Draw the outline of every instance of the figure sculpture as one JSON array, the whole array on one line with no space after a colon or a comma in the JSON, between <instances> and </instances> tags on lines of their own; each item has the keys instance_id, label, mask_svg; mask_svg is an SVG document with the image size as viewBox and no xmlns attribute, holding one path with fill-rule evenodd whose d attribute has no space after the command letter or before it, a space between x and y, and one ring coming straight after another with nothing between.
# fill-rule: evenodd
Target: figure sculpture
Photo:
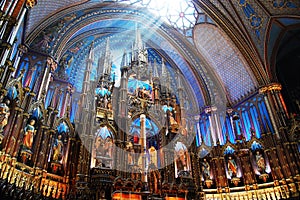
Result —
<instances>
[{"instance_id":1,"label":"figure sculpture","mask_svg":"<svg viewBox=\"0 0 300 200\"><path fill-rule=\"evenodd\" d=\"M210 179L210 165L208 161L207 162L206 158L204 158L202 164L201 162L202 168L201 166L203 175L204 180Z\"/></svg>"},{"instance_id":2,"label":"figure sculpture","mask_svg":"<svg viewBox=\"0 0 300 200\"><path fill-rule=\"evenodd\" d=\"M58 135L57 138L56 140L55 138L55 141L53 145L53 161L56 162L60 162L62 158L63 148L62 135Z\"/></svg>"},{"instance_id":3,"label":"figure sculpture","mask_svg":"<svg viewBox=\"0 0 300 200\"><path fill-rule=\"evenodd\" d=\"M257 166L258 166L258 171L262 173L265 172L266 167L265 160L262 154L258 151L257 150L255 158Z\"/></svg>"},{"instance_id":4,"label":"figure sculpture","mask_svg":"<svg viewBox=\"0 0 300 200\"><path fill-rule=\"evenodd\" d=\"M4 103L0 103L0 132L3 132L4 127L6 126L8 122L8 118L10 114L10 113L8 105L9 103L7 99L7 102Z\"/></svg>"},{"instance_id":5,"label":"figure sculpture","mask_svg":"<svg viewBox=\"0 0 300 200\"><path fill-rule=\"evenodd\" d=\"M24 150L28 150L31 151L34 137L36 131L34 126L35 122L34 118L33 120L32 118L29 123L26 126L24 130L25 131L23 139L23 146Z\"/></svg>"},{"instance_id":6,"label":"figure sculpture","mask_svg":"<svg viewBox=\"0 0 300 200\"><path fill-rule=\"evenodd\" d=\"M229 175L231 177L235 177L237 173L237 165L234 159L230 156L228 158L228 164L227 162Z\"/></svg>"}]
</instances>

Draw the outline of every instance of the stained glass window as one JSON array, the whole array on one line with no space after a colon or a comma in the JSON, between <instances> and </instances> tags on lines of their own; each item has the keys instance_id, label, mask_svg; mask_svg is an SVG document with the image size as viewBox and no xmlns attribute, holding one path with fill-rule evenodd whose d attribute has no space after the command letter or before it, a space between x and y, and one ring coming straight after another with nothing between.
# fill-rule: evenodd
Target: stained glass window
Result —
<instances>
[{"instance_id":1,"label":"stained glass window","mask_svg":"<svg viewBox=\"0 0 300 200\"><path fill-rule=\"evenodd\" d=\"M195 24L197 17L197 12L191 0L163 0L165 1L157 0L117 0L114 2L120 2L129 4L134 5L146 7L155 15L159 17L166 22L173 26L185 35L187 36L191 36L192 32L191 30Z\"/></svg>"}]
</instances>

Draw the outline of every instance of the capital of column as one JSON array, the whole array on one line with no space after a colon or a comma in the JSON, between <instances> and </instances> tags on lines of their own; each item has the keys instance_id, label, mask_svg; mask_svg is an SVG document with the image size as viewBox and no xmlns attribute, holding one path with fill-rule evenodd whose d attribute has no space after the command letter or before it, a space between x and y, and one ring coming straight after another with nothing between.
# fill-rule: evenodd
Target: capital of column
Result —
<instances>
[{"instance_id":1,"label":"capital of column","mask_svg":"<svg viewBox=\"0 0 300 200\"><path fill-rule=\"evenodd\" d=\"M200 115L196 115L195 117L194 115L194 120L197 121L200 119Z\"/></svg>"},{"instance_id":2,"label":"capital of column","mask_svg":"<svg viewBox=\"0 0 300 200\"><path fill-rule=\"evenodd\" d=\"M217 107L215 106L210 106L205 108L205 112L206 114L217 111Z\"/></svg>"},{"instance_id":3,"label":"capital of column","mask_svg":"<svg viewBox=\"0 0 300 200\"><path fill-rule=\"evenodd\" d=\"M233 109L231 108L227 108L226 112L230 115L231 114L233 113Z\"/></svg>"},{"instance_id":4,"label":"capital of column","mask_svg":"<svg viewBox=\"0 0 300 200\"><path fill-rule=\"evenodd\" d=\"M22 55L27 53L28 51L28 49L25 45L21 44L18 46L19 54L19 56L23 56Z\"/></svg>"},{"instance_id":5,"label":"capital of column","mask_svg":"<svg viewBox=\"0 0 300 200\"><path fill-rule=\"evenodd\" d=\"M277 83L273 83L269 84L260 88L259 91L260 94L266 93L273 90L274 91L280 91L282 88L281 84Z\"/></svg>"},{"instance_id":6,"label":"capital of column","mask_svg":"<svg viewBox=\"0 0 300 200\"><path fill-rule=\"evenodd\" d=\"M47 62L47 67L49 67L51 71L55 71L57 67L57 64L53 58L49 57L47 57L47 61L46 64Z\"/></svg>"},{"instance_id":7,"label":"capital of column","mask_svg":"<svg viewBox=\"0 0 300 200\"><path fill-rule=\"evenodd\" d=\"M145 114L141 114L140 116L141 122L145 121L146 117L146 115Z\"/></svg>"}]
</instances>

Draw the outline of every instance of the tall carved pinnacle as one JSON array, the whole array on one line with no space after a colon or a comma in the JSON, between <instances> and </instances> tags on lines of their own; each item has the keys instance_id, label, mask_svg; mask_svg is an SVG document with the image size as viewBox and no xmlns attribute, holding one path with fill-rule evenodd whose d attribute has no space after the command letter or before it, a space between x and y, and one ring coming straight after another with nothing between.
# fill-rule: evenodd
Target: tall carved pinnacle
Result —
<instances>
[{"instance_id":1,"label":"tall carved pinnacle","mask_svg":"<svg viewBox=\"0 0 300 200\"><path fill-rule=\"evenodd\" d=\"M107 74L110 75L111 73L112 61L112 57L110 49L110 40L108 37L106 41L106 46L105 50L104 59L103 74Z\"/></svg>"},{"instance_id":2,"label":"tall carved pinnacle","mask_svg":"<svg viewBox=\"0 0 300 200\"><path fill-rule=\"evenodd\" d=\"M159 78L158 69L156 60L154 60L153 71L153 78Z\"/></svg>"},{"instance_id":3,"label":"tall carved pinnacle","mask_svg":"<svg viewBox=\"0 0 300 200\"><path fill-rule=\"evenodd\" d=\"M149 78L150 82L154 82L152 81L153 79L153 70L152 65L148 63L148 68Z\"/></svg>"},{"instance_id":4,"label":"tall carved pinnacle","mask_svg":"<svg viewBox=\"0 0 300 200\"><path fill-rule=\"evenodd\" d=\"M138 28L137 24L136 27L136 33L135 44L134 46L135 50L140 51L143 49L143 45L140 31Z\"/></svg>"},{"instance_id":5,"label":"tall carved pinnacle","mask_svg":"<svg viewBox=\"0 0 300 200\"><path fill-rule=\"evenodd\" d=\"M124 49L124 52L122 58L121 64L121 68L124 67L128 66L128 62L126 49Z\"/></svg>"},{"instance_id":6,"label":"tall carved pinnacle","mask_svg":"<svg viewBox=\"0 0 300 200\"><path fill-rule=\"evenodd\" d=\"M93 41L90 46L88 59L89 61L93 61L94 59L94 41Z\"/></svg>"},{"instance_id":7,"label":"tall carved pinnacle","mask_svg":"<svg viewBox=\"0 0 300 200\"><path fill-rule=\"evenodd\" d=\"M90 108L91 110L95 110L96 109L95 106L95 97L94 99L95 92L94 92L97 86L97 81L90 81L90 92L89 90L88 94L89 98L91 103L92 101Z\"/></svg>"},{"instance_id":8,"label":"tall carved pinnacle","mask_svg":"<svg viewBox=\"0 0 300 200\"><path fill-rule=\"evenodd\" d=\"M86 63L86 66L84 74L84 78L82 86L82 92L81 99L82 105L85 105L87 101L86 96L88 92L90 89L90 79L91 71L94 59L94 42L92 42L90 46L89 53Z\"/></svg>"},{"instance_id":9,"label":"tall carved pinnacle","mask_svg":"<svg viewBox=\"0 0 300 200\"><path fill-rule=\"evenodd\" d=\"M166 90L167 88L168 92L171 92L171 78L169 73L166 73L166 77L165 81L166 79L166 85L165 83L166 86Z\"/></svg>"},{"instance_id":10,"label":"tall carved pinnacle","mask_svg":"<svg viewBox=\"0 0 300 200\"><path fill-rule=\"evenodd\" d=\"M166 84L168 84L168 72L163 58L162 57L162 62L161 66L162 70L161 71L161 75L162 79L161 80L161 84L165 85L166 87L170 87ZM167 88L166 89L167 91Z\"/></svg>"},{"instance_id":11,"label":"tall carved pinnacle","mask_svg":"<svg viewBox=\"0 0 300 200\"><path fill-rule=\"evenodd\" d=\"M101 56L98 58L97 69L97 79L99 79L100 78L103 71L103 69L102 64L103 60Z\"/></svg>"},{"instance_id":12,"label":"tall carved pinnacle","mask_svg":"<svg viewBox=\"0 0 300 200\"><path fill-rule=\"evenodd\" d=\"M148 59L148 53L146 49L144 43L143 45L142 37L137 25L136 26L136 32L135 39L134 43L132 47L132 56L131 60L139 65L143 63L147 63Z\"/></svg>"},{"instance_id":13,"label":"tall carved pinnacle","mask_svg":"<svg viewBox=\"0 0 300 200\"><path fill-rule=\"evenodd\" d=\"M163 78L163 79L167 78L167 71L164 61L163 57L162 59L162 64L161 68L162 66L162 71L161 75Z\"/></svg>"},{"instance_id":14,"label":"tall carved pinnacle","mask_svg":"<svg viewBox=\"0 0 300 200\"><path fill-rule=\"evenodd\" d=\"M135 59L134 45L135 44L132 44L131 53L131 61L134 61Z\"/></svg>"}]
</instances>

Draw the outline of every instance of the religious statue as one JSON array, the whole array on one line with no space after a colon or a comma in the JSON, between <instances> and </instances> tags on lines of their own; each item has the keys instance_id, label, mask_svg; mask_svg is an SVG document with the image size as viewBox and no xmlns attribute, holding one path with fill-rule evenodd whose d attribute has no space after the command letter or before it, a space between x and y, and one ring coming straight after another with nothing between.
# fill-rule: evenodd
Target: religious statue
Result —
<instances>
[{"instance_id":1,"label":"religious statue","mask_svg":"<svg viewBox=\"0 0 300 200\"><path fill-rule=\"evenodd\" d=\"M56 140L55 138L55 141L53 145L53 157L52 157L54 162L60 162L62 158L63 150L63 148L62 135L58 135L57 138Z\"/></svg>"},{"instance_id":2,"label":"religious statue","mask_svg":"<svg viewBox=\"0 0 300 200\"><path fill-rule=\"evenodd\" d=\"M154 146L152 146L149 148L150 160L150 164L154 164L152 165L157 166L157 152Z\"/></svg>"},{"instance_id":3,"label":"religious statue","mask_svg":"<svg viewBox=\"0 0 300 200\"><path fill-rule=\"evenodd\" d=\"M0 103L0 132L3 132L4 127L6 126L8 122L8 118L10 114L9 108L7 104L9 104L9 100L8 100L4 103Z\"/></svg>"},{"instance_id":4,"label":"religious statue","mask_svg":"<svg viewBox=\"0 0 300 200\"><path fill-rule=\"evenodd\" d=\"M210 165L208 161L207 162L206 158L204 158L202 164L201 162L202 168L201 166L203 175L204 180L210 179Z\"/></svg>"},{"instance_id":5,"label":"religious statue","mask_svg":"<svg viewBox=\"0 0 300 200\"><path fill-rule=\"evenodd\" d=\"M96 139L95 143L96 153L97 156L104 156L104 142L103 140L99 135Z\"/></svg>"},{"instance_id":6,"label":"religious statue","mask_svg":"<svg viewBox=\"0 0 300 200\"><path fill-rule=\"evenodd\" d=\"M229 175L231 177L235 177L237 173L237 165L234 159L230 156L228 158L228 163L227 163Z\"/></svg>"},{"instance_id":7,"label":"religious statue","mask_svg":"<svg viewBox=\"0 0 300 200\"><path fill-rule=\"evenodd\" d=\"M108 110L112 110L112 103L110 97L107 102L107 108Z\"/></svg>"},{"instance_id":8,"label":"religious statue","mask_svg":"<svg viewBox=\"0 0 300 200\"><path fill-rule=\"evenodd\" d=\"M167 110L167 113L169 117L169 121L172 132L176 132L178 130L179 126L173 115L173 112L169 110Z\"/></svg>"},{"instance_id":9,"label":"religious statue","mask_svg":"<svg viewBox=\"0 0 300 200\"><path fill-rule=\"evenodd\" d=\"M255 158L257 166L258 166L258 171L262 173L264 173L266 168L265 160L262 154L258 151L257 150Z\"/></svg>"},{"instance_id":10,"label":"religious statue","mask_svg":"<svg viewBox=\"0 0 300 200\"><path fill-rule=\"evenodd\" d=\"M107 157L111 158L112 156L112 154L113 142L111 137L107 137L105 140L105 147L104 145L105 153L105 157Z\"/></svg>"},{"instance_id":11,"label":"religious statue","mask_svg":"<svg viewBox=\"0 0 300 200\"><path fill-rule=\"evenodd\" d=\"M170 116L170 125L172 126L173 125L177 125L178 123L177 122L172 115L171 113Z\"/></svg>"},{"instance_id":12,"label":"religious statue","mask_svg":"<svg viewBox=\"0 0 300 200\"><path fill-rule=\"evenodd\" d=\"M29 123L26 126L24 130L25 131L23 139L23 148L24 150L28 150L31 151L33 142L33 139L36 131L34 126L35 122L34 118L33 120L32 118Z\"/></svg>"},{"instance_id":13,"label":"religious statue","mask_svg":"<svg viewBox=\"0 0 300 200\"><path fill-rule=\"evenodd\" d=\"M95 144L96 166L101 167L111 167L112 165L113 146L113 141L111 137L109 135L108 137L104 139L100 136L99 135L96 139Z\"/></svg>"},{"instance_id":14,"label":"religious statue","mask_svg":"<svg viewBox=\"0 0 300 200\"><path fill-rule=\"evenodd\" d=\"M133 146L131 142L130 142L126 145L126 149L128 153L128 163L129 165L133 165L134 163L133 157L134 153L134 151Z\"/></svg>"},{"instance_id":15,"label":"religious statue","mask_svg":"<svg viewBox=\"0 0 300 200\"><path fill-rule=\"evenodd\" d=\"M178 152L178 157L176 161L178 172L181 171L186 171L187 169L187 160L186 153L184 149L180 149Z\"/></svg>"},{"instance_id":16,"label":"religious statue","mask_svg":"<svg viewBox=\"0 0 300 200\"><path fill-rule=\"evenodd\" d=\"M129 152L128 155L128 163L129 165L133 165L135 162L134 158L135 156L135 152L133 147L131 147Z\"/></svg>"}]
</instances>

